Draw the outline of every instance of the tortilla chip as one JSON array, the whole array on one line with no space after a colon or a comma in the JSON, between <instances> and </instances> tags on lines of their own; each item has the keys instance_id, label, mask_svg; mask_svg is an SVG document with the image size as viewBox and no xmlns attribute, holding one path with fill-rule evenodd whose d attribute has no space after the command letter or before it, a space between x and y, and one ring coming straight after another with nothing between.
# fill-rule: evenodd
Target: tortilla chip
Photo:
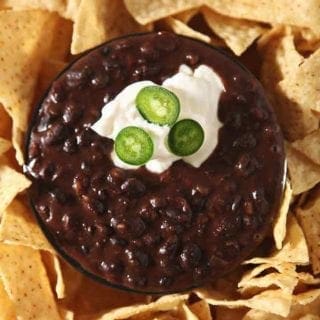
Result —
<instances>
[{"instance_id":1,"label":"tortilla chip","mask_svg":"<svg viewBox=\"0 0 320 320\"><path fill-rule=\"evenodd\" d=\"M124 319L140 314L145 313L149 311L155 312L160 311L165 311L170 310L178 306L182 303L188 299L189 295L187 294L174 294L170 295L166 295L160 298L154 302L148 304L134 305L115 309L105 314L98 319L101 320L113 320Z\"/></svg>"},{"instance_id":2,"label":"tortilla chip","mask_svg":"<svg viewBox=\"0 0 320 320\"><path fill-rule=\"evenodd\" d=\"M296 37L296 45L298 50L305 53L317 51L320 47L320 33L316 33L312 30L308 28L297 28L295 29Z\"/></svg>"},{"instance_id":3,"label":"tortilla chip","mask_svg":"<svg viewBox=\"0 0 320 320\"><path fill-rule=\"evenodd\" d=\"M301 224L305 236L308 244L309 251L312 267L314 274L320 274L320 196L310 203L306 204L304 209L298 208L296 209L298 219Z\"/></svg>"},{"instance_id":4,"label":"tortilla chip","mask_svg":"<svg viewBox=\"0 0 320 320\"><path fill-rule=\"evenodd\" d=\"M276 290L267 290L252 297L248 299L230 300L221 300L214 297L208 295L202 291L197 291L197 296L198 294L201 299L205 299L210 305L219 306L225 306L229 308L233 308L248 307L248 308L260 310L272 313L286 317L289 313L292 300L292 295L287 293L280 289Z\"/></svg>"},{"instance_id":5,"label":"tortilla chip","mask_svg":"<svg viewBox=\"0 0 320 320\"><path fill-rule=\"evenodd\" d=\"M0 120L1 118L0 125L0 137L2 137L8 140L10 140L11 136L11 121L10 117L1 104L0 102Z\"/></svg>"},{"instance_id":6,"label":"tortilla chip","mask_svg":"<svg viewBox=\"0 0 320 320\"><path fill-rule=\"evenodd\" d=\"M298 106L303 110L312 110L320 112L320 78L315 70L320 70L320 50L318 50L314 53L301 64L290 77L286 78L279 83L279 89L285 96L287 101L290 103L287 107ZM313 131L309 129L305 131L308 133Z\"/></svg>"},{"instance_id":7,"label":"tortilla chip","mask_svg":"<svg viewBox=\"0 0 320 320\"><path fill-rule=\"evenodd\" d=\"M177 14L173 17L175 18L186 24L199 12L199 8L193 8L195 9L190 9Z\"/></svg>"},{"instance_id":8,"label":"tortilla chip","mask_svg":"<svg viewBox=\"0 0 320 320\"><path fill-rule=\"evenodd\" d=\"M320 180L320 166L315 163L307 158L306 156L299 152L294 149L290 144L286 144L286 152L288 164L290 179L292 187L293 195L297 195L309 190L317 184Z\"/></svg>"},{"instance_id":9,"label":"tortilla chip","mask_svg":"<svg viewBox=\"0 0 320 320\"><path fill-rule=\"evenodd\" d=\"M79 7L75 20L74 29L72 38L71 53L73 54L77 54L104 42L110 39L115 38L128 33L145 31L146 29L136 23L130 15L122 2L123 1L103 0L82 0Z\"/></svg>"},{"instance_id":10,"label":"tortilla chip","mask_svg":"<svg viewBox=\"0 0 320 320\"><path fill-rule=\"evenodd\" d=\"M3 320L16 319L16 315L15 308L13 303L9 298L0 279L0 303L1 309L0 316L0 320Z\"/></svg>"},{"instance_id":11,"label":"tortilla chip","mask_svg":"<svg viewBox=\"0 0 320 320\"><path fill-rule=\"evenodd\" d=\"M190 309L184 302L181 307L183 311L183 315L186 320L199 320L199 319Z\"/></svg>"},{"instance_id":12,"label":"tortilla chip","mask_svg":"<svg viewBox=\"0 0 320 320\"><path fill-rule=\"evenodd\" d=\"M215 313L215 316L214 320L242 320L245 313L246 313L247 309L248 308L244 308L230 309L226 307L218 306L217 305L214 309Z\"/></svg>"},{"instance_id":13,"label":"tortilla chip","mask_svg":"<svg viewBox=\"0 0 320 320\"><path fill-rule=\"evenodd\" d=\"M202 12L206 22L213 32L225 41L228 46L236 55L240 56L262 33L266 31L266 28L261 27L258 23L246 20L236 19L221 15L213 11L208 8L203 8Z\"/></svg>"},{"instance_id":14,"label":"tortilla chip","mask_svg":"<svg viewBox=\"0 0 320 320\"><path fill-rule=\"evenodd\" d=\"M42 11L16 11L0 11L0 40L1 44L0 59L0 71L2 78L0 89L0 101L13 120L13 125L23 131L27 130L29 113L31 106L37 77L43 57L51 42L51 31L53 27L56 16ZM13 24L16 28L11 28Z\"/></svg>"},{"instance_id":15,"label":"tortilla chip","mask_svg":"<svg viewBox=\"0 0 320 320\"><path fill-rule=\"evenodd\" d=\"M0 215L3 211L10 203L16 195L30 186L30 181L22 174L16 171L5 165L0 165L0 200L1 198L0 205Z\"/></svg>"},{"instance_id":16,"label":"tortilla chip","mask_svg":"<svg viewBox=\"0 0 320 320\"><path fill-rule=\"evenodd\" d=\"M203 0L178 0L174 1L168 0L156 0L152 1L146 0L124 0L126 6L128 10L135 19L141 24L146 24L181 12L190 9L197 7L203 4Z\"/></svg>"},{"instance_id":17,"label":"tortilla chip","mask_svg":"<svg viewBox=\"0 0 320 320\"><path fill-rule=\"evenodd\" d=\"M4 212L1 223L0 228L0 241L7 244L22 245L30 247L36 249L44 250L54 252L54 250L48 242L35 220L31 214L30 209L22 202L18 200L14 200L7 208Z\"/></svg>"},{"instance_id":18,"label":"tortilla chip","mask_svg":"<svg viewBox=\"0 0 320 320\"><path fill-rule=\"evenodd\" d=\"M287 96L287 92L280 89L279 82L285 79L291 79L294 74L304 60L295 48L294 39L290 28L277 27L265 38L258 42L260 51L264 57L261 69L261 80L267 92L269 98L276 113L279 122L285 136L289 141L293 141L304 136L310 132L318 128L319 124L319 120L311 110L311 106L306 107L300 104L292 102Z\"/></svg>"},{"instance_id":19,"label":"tortilla chip","mask_svg":"<svg viewBox=\"0 0 320 320\"><path fill-rule=\"evenodd\" d=\"M284 262L297 264L300 265L305 265L309 264L309 260L308 249L306 241L303 232L296 219L293 215L289 215L287 223L287 233L284 244L281 250L276 252L269 257L263 258L256 257L251 259L244 262L244 264L260 264L264 263L274 265L284 263Z\"/></svg>"},{"instance_id":20,"label":"tortilla chip","mask_svg":"<svg viewBox=\"0 0 320 320\"><path fill-rule=\"evenodd\" d=\"M296 141L291 144L293 148L303 154L311 160L320 166L320 129L317 130L311 133L302 139Z\"/></svg>"},{"instance_id":21,"label":"tortilla chip","mask_svg":"<svg viewBox=\"0 0 320 320\"><path fill-rule=\"evenodd\" d=\"M320 284L320 278L315 278L312 274L304 272L297 273L299 281L300 282L304 284L311 285L315 285Z\"/></svg>"},{"instance_id":22,"label":"tortilla chip","mask_svg":"<svg viewBox=\"0 0 320 320\"><path fill-rule=\"evenodd\" d=\"M57 308L50 286L46 272L42 263L39 251L34 250L30 248L22 246L12 246L4 244L0 244L0 277L3 281L5 289L10 299L14 302L17 318L24 319L48 319L52 320L60 318Z\"/></svg>"},{"instance_id":23,"label":"tortilla chip","mask_svg":"<svg viewBox=\"0 0 320 320\"><path fill-rule=\"evenodd\" d=\"M287 179L285 190L282 201L281 206L279 210L278 216L276 218L273 229L273 236L275 243L277 249L280 250L282 247L283 240L285 239L286 231L286 227L287 217L289 210L290 203L292 199L292 190L290 184L290 183Z\"/></svg>"},{"instance_id":24,"label":"tortilla chip","mask_svg":"<svg viewBox=\"0 0 320 320\"><path fill-rule=\"evenodd\" d=\"M210 41L210 37L193 29L184 23L183 22L171 17L165 18L165 22L175 33L193 38L209 43Z\"/></svg>"},{"instance_id":25,"label":"tortilla chip","mask_svg":"<svg viewBox=\"0 0 320 320\"><path fill-rule=\"evenodd\" d=\"M209 320L213 319L211 317L210 307L208 303L204 300L201 300L188 306L191 311L197 316L199 320Z\"/></svg>"},{"instance_id":26,"label":"tortilla chip","mask_svg":"<svg viewBox=\"0 0 320 320\"><path fill-rule=\"evenodd\" d=\"M62 11L65 5L63 0L4 0L0 1L0 2L3 7L13 8L11 9L16 10L24 10L39 9L51 11L55 11L57 12Z\"/></svg>"},{"instance_id":27,"label":"tortilla chip","mask_svg":"<svg viewBox=\"0 0 320 320\"><path fill-rule=\"evenodd\" d=\"M298 278L291 275L283 274L274 272L263 276L250 279L249 281L241 281L238 285L240 289L241 294L252 291L252 289L259 288L269 288L275 286L283 290L283 291L291 294L298 283Z\"/></svg>"},{"instance_id":28,"label":"tortilla chip","mask_svg":"<svg viewBox=\"0 0 320 320\"><path fill-rule=\"evenodd\" d=\"M315 31L320 31L320 19L319 0L314 0L305 1L297 0L290 1L286 0L272 0L268 1L262 0L237 0L236 2L232 0L204 0L205 3L214 10L224 15L236 18L245 19L264 22L274 24L284 24L310 28Z\"/></svg>"},{"instance_id":29,"label":"tortilla chip","mask_svg":"<svg viewBox=\"0 0 320 320\"><path fill-rule=\"evenodd\" d=\"M1 155L7 152L12 146L12 145L10 141L0 137L0 155Z\"/></svg>"}]
</instances>

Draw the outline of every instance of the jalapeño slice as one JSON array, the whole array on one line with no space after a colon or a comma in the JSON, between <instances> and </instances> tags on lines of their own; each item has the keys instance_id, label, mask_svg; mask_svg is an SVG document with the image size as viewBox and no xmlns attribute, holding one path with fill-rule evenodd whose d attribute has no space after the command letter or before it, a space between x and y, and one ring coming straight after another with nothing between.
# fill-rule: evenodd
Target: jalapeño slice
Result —
<instances>
[{"instance_id":1,"label":"jalape\u00f1o slice","mask_svg":"<svg viewBox=\"0 0 320 320\"><path fill-rule=\"evenodd\" d=\"M118 134L115 140L115 151L118 157L124 162L128 164L135 165L141 165L145 163L152 157L153 153L153 142L149 134L141 128L133 126L128 126L121 130Z\"/></svg>"},{"instance_id":2,"label":"jalape\u00f1o slice","mask_svg":"<svg viewBox=\"0 0 320 320\"><path fill-rule=\"evenodd\" d=\"M180 111L180 104L179 100L176 95L172 92L162 87L158 86L147 86L140 90L136 98L136 104L137 108L142 116L148 121L162 126L167 125L171 126L175 123L179 115Z\"/></svg>"},{"instance_id":3,"label":"jalape\u00f1o slice","mask_svg":"<svg viewBox=\"0 0 320 320\"><path fill-rule=\"evenodd\" d=\"M191 119L184 119L177 122L171 129L169 133L168 140L168 144L171 151L176 155L181 157L190 155L194 153L199 150L203 143L204 139L204 133L203 129L199 123Z\"/></svg>"}]
</instances>

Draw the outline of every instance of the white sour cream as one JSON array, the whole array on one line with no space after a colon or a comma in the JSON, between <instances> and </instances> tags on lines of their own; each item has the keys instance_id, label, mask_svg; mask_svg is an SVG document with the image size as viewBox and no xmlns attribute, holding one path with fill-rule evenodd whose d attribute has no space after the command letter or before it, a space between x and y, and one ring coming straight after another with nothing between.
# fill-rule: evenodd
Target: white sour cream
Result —
<instances>
[{"instance_id":1,"label":"white sour cream","mask_svg":"<svg viewBox=\"0 0 320 320\"><path fill-rule=\"evenodd\" d=\"M145 165L148 170L155 173L161 173L170 167L177 160L181 159L195 167L199 167L210 155L216 147L218 140L218 132L221 126L217 113L218 109L218 104L221 93L225 90L222 82L219 76L209 67L205 65L199 65L194 71L185 65L181 65L178 73L167 79L163 82L162 86L176 94L180 102L180 114L177 121L184 119L192 119L200 123L204 131L204 141L198 152L186 157L179 157L170 152L167 146L167 139L170 127L150 123L143 118L137 109L135 104L135 100L138 93L144 87L157 84L150 81L141 81L131 84L121 91L115 98L103 107L101 118L90 127L100 135L114 140L120 131L127 126L136 126L141 128L150 134L154 144L154 152L152 157ZM135 169L139 166L128 165L119 159L114 150L111 155L113 161L116 166L126 169Z\"/></svg>"}]
</instances>

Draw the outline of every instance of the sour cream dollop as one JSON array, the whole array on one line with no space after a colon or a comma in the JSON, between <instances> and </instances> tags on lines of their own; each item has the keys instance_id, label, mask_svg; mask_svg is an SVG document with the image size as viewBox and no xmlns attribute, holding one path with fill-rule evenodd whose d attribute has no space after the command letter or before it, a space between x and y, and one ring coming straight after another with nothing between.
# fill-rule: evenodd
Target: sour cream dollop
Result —
<instances>
[{"instance_id":1,"label":"sour cream dollop","mask_svg":"<svg viewBox=\"0 0 320 320\"><path fill-rule=\"evenodd\" d=\"M114 140L120 131L127 126L137 126L149 133L153 141L154 147L154 152L152 157L148 162L144 164L149 171L156 173L161 173L170 167L172 163L180 159L197 168L208 158L215 148L218 142L218 131L222 125L218 118L218 104L221 94L225 89L220 77L209 67L205 65L201 65L194 70L185 65L180 65L178 73L167 79L162 84L163 87L171 91L177 96L180 101L180 113L177 121L184 119L192 119L198 122L202 127L204 131L204 142L197 152L189 156L183 157L179 157L173 154L169 149L167 145L167 139L170 129L168 125L162 126L150 123L143 118L136 107L135 100L140 90L146 86L157 85L151 81L141 81L131 84L122 90L113 100L109 102L103 107L101 116L96 123L93 124L91 128L100 135ZM135 169L139 167L130 165L122 161L113 150L111 157L116 166L126 169Z\"/></svg>"}]
</instances>

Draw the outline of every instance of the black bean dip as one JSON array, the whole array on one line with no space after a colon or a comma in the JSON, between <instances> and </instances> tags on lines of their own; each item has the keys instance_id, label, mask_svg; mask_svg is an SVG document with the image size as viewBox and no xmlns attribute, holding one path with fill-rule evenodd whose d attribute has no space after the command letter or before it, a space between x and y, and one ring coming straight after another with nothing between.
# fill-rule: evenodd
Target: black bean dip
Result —
<instances>
[{"instance_id":1,"label":"black bean dip","mask_svg":"<svg viewBox=\"0 0 320 320\"><path fill-rule=\"evenodd\" d=\"M168 33L162 32L139 35L133 35L111 41L90 51L71 64L52 84L43 100L35 111L30 129L27 146L25 172L33 182L30 192L31 203L41 226L57 251L73 265L102 283L141 292L160 293L186 290L216 279L239 265L261 242L270 230L281 203L285 166L283 139L274 115L260 84L246 69L222 52L198 41ZM193 69L202 64L209 66L221 77L226 90L221 96L219 103L219 117L223 125L219 132L218 145L209 158L198 169L179 160L163 173L154 175L143 167L136 170L126 170L115 167L110 157L114 141L98 135L89 127L100 118L102 107L116 96L123 88L136 81L149 80L159 84L176 73L182 64L186 64Z\"/></svg>"}]
</instances>

